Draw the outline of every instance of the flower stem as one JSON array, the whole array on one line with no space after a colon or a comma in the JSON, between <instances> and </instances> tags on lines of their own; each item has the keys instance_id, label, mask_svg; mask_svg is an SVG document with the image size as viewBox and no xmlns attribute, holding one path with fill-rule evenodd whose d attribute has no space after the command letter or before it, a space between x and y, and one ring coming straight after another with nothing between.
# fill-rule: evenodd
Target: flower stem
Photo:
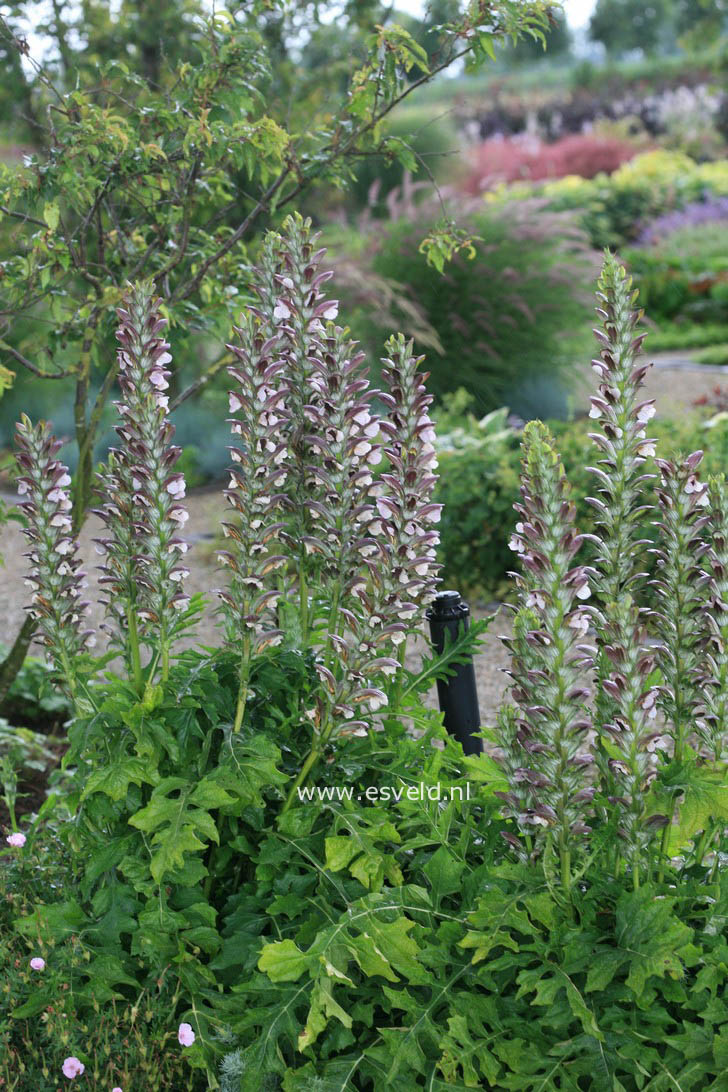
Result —
<instances>
[{"instance_id":1,"label":"flower stem","mask_svg":"<svg viewBox=\"0 0 728 1092\"><path fill-rule=\"evenodd\" d=\"M243 643L243 648L240 671L240 681L235 718L233 728L234 733L238 733L241 728L244 716L246 706L250 668L250 642L248 638L244 638Z\"/></svg>"},{"instance_id":2,"label":"flower stem","mask_svg":"<svg viewBox=\"0 0 728 1092\"><path fill-rule=\"evenodd\" d=\"M302 554L299 564L299 585L301 634L304 647L308 640L308 627L309 623L308 614L308 590L306 578L306 565L304 556Z\"/></svg>"},{"instance_id":3,"label":"flower stem","mask_svg":"<svg viewBox=\"0 0 728 1092\"><path fill-rule=\"evenodd\" d=\"M321 752L319 748L314 747L309 753L289 792L281 812L283 814L288 811L294 802L297 791L305 781L318 760Z\"/></svg>"},{"instance_id":4,"label":"flower stem","mask_svg":"<svg viewBox=\"0 0 728 1092\"><path fill-rule=\"evenodd\" d=\"M127 616L129 647L133 678L134 689L141 695L143 688L143 681L136 614L132 605L127 612Z\"/></svg>"}]
</instances>

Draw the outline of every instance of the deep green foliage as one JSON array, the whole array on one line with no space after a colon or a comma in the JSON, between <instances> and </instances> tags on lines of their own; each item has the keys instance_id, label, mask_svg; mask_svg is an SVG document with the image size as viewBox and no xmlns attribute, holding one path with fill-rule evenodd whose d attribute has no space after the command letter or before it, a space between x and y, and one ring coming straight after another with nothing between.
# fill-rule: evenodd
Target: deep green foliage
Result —
<instances>
[{"instance_id":1,"label":"deep green foliage","mask_svg":"<svg viewBox=\"0 0 728 1092\"><path fill-rule=\"evenodd\" d=\"M725 890L687 882L680 902L649 887L635 893L597 879L577 894L568 909L528 869L510 865L472 868L472 854L461 861L462 837L449 825L447 846L421 855L412 870L416 885L389 893L389 902L366 898L353 905L344 919L323 920L317 930L287 914L284 939L266 947L259 963L277 989L261 987L260 1002L250 1021L265 1045L280 1048L288 1061L295 1029L311 1002L323 1036L314 1060L296 1062L279 1087L340 1089L487 1088L521 1090L623 1090L685 1088L719 1091L723 1077L728 1011L720 987L726 950L724 934ZM383 949L370 964L357 941L359 918ZM321 880L321 896L337 905L334 877ZM257 1088L242 1055L240 1090ZM331 959L332 937L338 936L338 953ZM443 819L433 827L433 840L443 829ZM261 1052L251 1051L251 1060L260 1065ZM323 960L332 963L325 974L319 969ZM320 1014L321 997L329 1009Z\"/></svg>"},{"instance_id":2,"label":"deep green foliage","mask_svg":"<svg viewBox=\"0 0 728 1092\"><path fill-rule=\"evenodd\" d=\"M719 222L694 228L678 233L663 245L625 250L624 256L639 286L641 299L648 315L656 322L681 320L702 323L725 324L728 317L728 261L725 256L728 229ZM690 233L690 246L686 246L686 236Z\"/></svg>"},{"instance_id":3,"label":"deep green foliage","mask_svg":"<svg viewBox=\"0 0 728 1092\"><path fill-rule=\"evenodd\" d=\"M440 733L432 719L424 740L417 743L391 720L377 737L352 741L341 766L323 768L318 788L394 786L404 791L398 804L331 800L295 809L279 822L272 822L275 791L261 784L262 806L208 805L216 824L237 825L238 894L220 872L209 897L218 914L207 913L188 883L168 878L164 908L134 921L134 906L145 900L133 889L150 863L140 828L126 828L126 852L139 862L134 877L96 877L96 909L109 908L101 922L85 920L76 904L50 905L46 880L55 873L61 893L77 875L60 845L42 830L31 853L4 871L13 919L34 910L14 935L7 929L3 964L41 952L48 964L41 984L17 968L4 993L14 1007L33 1000L35 1014L62 999L57 1025L22 1013L1 1025L10 1049L19 1049L40 1089L43 1063L56 1075L63 1057L72 1052L130 1091L198 1088L178 1070L177 1021L186 1017L200 1034L184 1058L201 1066L204 1054L227 1092L323 1088L364 1092L413 1088L590 1089L674 1088L718 1092L726 1059L727 1006L724 999L726 890L693 864L681 876L679 900L650 884L636 893L591 871L567 906L533 868L503 863L492 794L499 777L487 760L463 759L451 742L442 753L429 745ZM307 685L305 665L278 654L261 661L256 677L258 703L250 729L265 733L269 746L297 747L290 712ZM224 663L190 666L199 695L178 714L203 725L224 700ZM470 780L469 802L408 799L405 788L440 785L443 793ZM124 980L140 976L139 947L152 972L138 1004L141 1039L124 1030L139 989ZM139 793L131 780L123 800L93 792L99 814L119 814ZM161 707L144 715L145 734L165 746ZM172 939L174 952L160 997L153 983L155 968L169 965L162 950ZM71 1033L66 1042L47 1043L66 1012ZM266 764L262 754L245 769L255 777ZM116 696L130 720L138 719L124 694ZM148 1058L158 1069L158 1082L144 1076ZM206 1039L212 1028L233 1028L216 1041ZM193 1005L183 999L199 974ZM111 1062L102 1053L107 1034L112 1048ZM71 995L59 985L73 973ZM215 981L205 984L205 965L212 967ZM106 991L122 995L116 1002L101 1000ZM228 1049L221 1071L214 1057ZM102 1011L93 1008L92 987Z\"/></svg>"},{"instance_id":4,"label":"deep green foliage","mask_svg":"<svg viewBox=\"0 0 728 1092\"><path fill-rule=\"evenodd\" d=\"M206 1084L199 1074L192 1073L181 1058L169 1014L178 1002L179 982L175 974L163 976L157 983L150 981L148 989L134 992L126 982L126 996L110 1001L102 983L113 964L121 981L125 978L118 962L93 953L82 934L80 917L57 903L57 895L72 888L78 877L75 865L52 825L43 827L42 834L22 857L5 857L0 870L0 965L3 969L0 990L0 1084L10 1092L51 1092L66 1082L61 1069L64 1059L73 1054L86 1064L83 1087L103 1092L117 1086L128 1092L201 1092ZM40 957L46 962L43 971L30 968L30 959ZM26 927L16 928L25 917Z\"/></svg>"},{"instance_id":5,"label":"deep green foliage","mask_svg":"<svg viewBox=\"0 0 728 1092\"><path fill-rule=\"evenodd\" d=\"M383 732L351 740L334 763L323 763L312 800L276 820L285 789L303 760L308 741L300 728L301 716L316 691L313 659L277 649L252 664L245 726L239 734L231 731L238 691L235 656L186 654L172 671L167 695L158 687L141 700L119 680L95 694L95 711L73 723L67 766L74 768L73 785L63 804L77 817L60 828L65 848L57 867L69 868L79 894L49 907L40 888L27 884L39 852L51 852L49 828L38 830L7 879L22 894L14 924L23 937L35 938L53 976L45 988L29 994L26 985L12 985L10 1004L24 1003L15 1019L29 1017L52 1005L66 958L91 959L74 996L72 1015L94 1027L93 1000L106 1007L155 991L154 982L164 981L173 992L158 1020L163 1038L184 1019L194 1026L199 1041L184 1056L212 1078L225 1043L251 1043L250 1032L262 1010L249 1002L263 987L263 979L248 984L246 1004L240 1005L239 984L253 974L262 936L289 936L297 912L309 916L308 935L361 901L368 930L359 930L359 956L369 973L378 973L390 957L396 967L409 947L403 913L387 912L384 888L401 888L400 903L406 894L404 874L412 851L443 844L457 811L475 817L485 802L474 783L471 803L454 802L440 818L436 800L409 800L401 804L401 820L357 794L383 787L401 792L412 786L441 784L443 796L460 778L457 747L448 741L444 753L430 744L443 736L437 715L422 708L419 696L455 655L468 653L479 631L401 682L400 705L425 734L415 742L396 717L386 719ZM262 1050L261 1063L269 1064L265 1042L256 1036L251 1053ZM460 836L465 847L475 837L468 822ZM336 798L341 786L352 786L353 800ZM498 777L491 765L475 773L479 777ZM81 935L86 956L68 938ZM261 994L261 1005L271 1001L269 988ZM133 1072L132 1091L143 1071ZM76 1057L92 1057L79 1047Z\"/></svg>"},{"instance_id":6,"label":"deep green foliage","mask_svg":"<svg viewBox=\"0 0 728 1092\"><path fill-rule=\"evenodd\" d=\"M691 352L685 355L700 362L711 363L725 363L723 348L728 340L728 324L681 322L662 322L657 330L650 334L650 345L653 352L680 350L696 350L695 355ZM704 359L702 349L707 354L714 346L720 353L719 359Z\"/></svg>"}]
</instances>

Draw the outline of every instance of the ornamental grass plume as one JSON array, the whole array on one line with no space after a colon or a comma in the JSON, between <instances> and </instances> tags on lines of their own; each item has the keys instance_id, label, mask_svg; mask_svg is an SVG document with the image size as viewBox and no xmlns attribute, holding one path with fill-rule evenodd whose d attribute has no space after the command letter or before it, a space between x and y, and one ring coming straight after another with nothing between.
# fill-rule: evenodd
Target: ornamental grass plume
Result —
<instances>
[{"instance_id":1,"label":"ornamental grass plume","mask_svg":"<svg viewBox=\"0 0 728 1092\"><path fill-rule=\"evenodd\" d=\"M18 479L18 492L24 498L19 507L26 517L27 525L23 531L31 545L29 553L30 567L27 583L33 590L29 612L37 621L41 640L47 649L60 683L76 699L79 683L79 658L94 642L94 631L84 627L88 604L82 597L86 581L79 557L77 538L72 534L71 503L68 488L72 482L67 467L54 457L62 445L45 423L33 425L24 414L16 428L17 461L21 474Z\"/></svg>"},{"instance_id":2,"label":"ornamental grass plume","mask_svg":"<svg viewBox=\"0 0 728 1092\"><path fill-rule=\"evenodd\" d=\"M520 518L510 545L520 558L522 572L516 575L521 612L516 624L517 646L511 669L512 696L516 712L507 716L502 726L511 728L504 741L512 792L507 802L515 812L520 830L543 834L547 853L553 848L558 854L563 884L570 887L573 850L591 830L587 821L593 792L588 775L593 761L585 738L592 727L586 705L590 692L582 683L583 672L592 666L592 647L584 643L589 629L591 610L584 602L590 597L590 568L574 562L584 540L574 527L574 506L569 497L566 479L547 427L535 420L524 431L521 500L515 507Z\"/></svg>"},{"instance_id":3,"label":"ornamental grass plume","mask_svg":"<svg viewBox=\"0 0 728 1092\"><path fill-rule=\"evenodd\" d=\"M710 478L708 485L708 513L709 523L706 528L708 545L703 564L707 574L704 649L701 676L701 705L695 727L704 752L716 764L728 760L728 490L724 476Z\"/></svg>"},{"instance_id":4,"label":"ornamental grass plume","mask_svg":"<svg viewBox=\"0 0 728 1092\"><path fill-rule=\"evenodd\" d=\"M125 650L137 689L143 686L141 646L146 645L163 682L168 678L171 644L191 623L190 598L182 588L189 571L179 560L188 549L179 532L189 516L181 502L185 495L185 476L174 469L182 450L171 443L175 431L168 418L168 381L169 345L160 335L166 324L150 282L129 286L124 307L117 310L120 323L117 331L119 372L122 400L115 404L123 422L115 428L122 444L112 454L97 483L104 503L98 512L106 526L107 536L96 541L105 556L101 579L108 593L106 607L118 644Z\"/></svg>"},{"instance_id":5,"label":"ornamental grass plume","mask_svg":"<svg viewBox=\"0 0 728 1092\"><path fill-rule=\"evenodd\" d=\"M689 736L695 731L701 696L700 676L702 667L706 617L706 583L708 578L703 569L703 559L708 547L704 532L711 521L705 510L709 502L708 485L699 480L696 471L702 459L702 451L696 451L680 462L658 459L656 463L661 475L656 492L660 509L658 561L658 574L653 584L658 594L656 613L662 642L659 650L658 661L662 677L659 705L664 714L672 741L675 761L682 761Z\"/></svg>"}]
</instances>

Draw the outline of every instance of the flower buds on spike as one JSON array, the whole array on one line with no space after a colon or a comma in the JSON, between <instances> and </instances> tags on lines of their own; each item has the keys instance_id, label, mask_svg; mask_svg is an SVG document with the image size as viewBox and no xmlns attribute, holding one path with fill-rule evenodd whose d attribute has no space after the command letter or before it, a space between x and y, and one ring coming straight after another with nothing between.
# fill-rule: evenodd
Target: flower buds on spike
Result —
<instances>
[{"instance_id":1,"label":"flower buds on spike","mask_svg":"<svg viewBox=\"0 0 728 1092\"><path fill-rule=\"evenodd\" d=\"M236 329L240 344L228 346L238 360L228 371L236 386L230 393L231 428L240 445L231 449L233 464L225 497L241 518L227 527L230 549L218 552L220 561L230 569L230 584L227 595L221 597L221 606L227 621L228 639L231 644L254 650L271 644L272 634L277 637L276 618L278 570L286 561L280 546L281 514L286 507L286 481L289 469L286 426L289 420L283 376L284 363L277 357L278 337L266 338L264 324L253 311L247 311Z\"/></svg>"},{"instance_id":2,"label":"flower buds on spike","mask_svg":"<svg viewBox=\"0 0 728 1092\"><path fill-rule=\"evenodd\" d=\"M664 682L660 704L670 726L674 744L674 756L679 762L682 758L687 737L694 731L700 694L699 676L702 658L701 645L705 630L706 576L703 571L703 558L707 548L704 536L705 525L711 523L705 509L709 499L707 484L700 481L696 472L703 453L697 452L678 463L657 459L661 477L657 491L660 512L657 580L653 582L657 590L657 614L662 644L658 659Z\"/></svg>"},{"instance_id":3,"label":"flower buds on spike","mask_svg":"<svg viewBox=\"0 0 728 1092\"><path fill-rule=\"evenodd\" d=\"M99 513L106 525L107 535L98 542L106 557L102 580L108 590L107 608L119 631L120 642L128 648L138 680L137 629L142 640L159 651L163 679L167 674L171 641L191 623L187 610L190 600L181 590L187 570L179 564L179 555L187 548L178 535L189 515L181 502L185 495L184 475L173 470L181 451L172 445L174 430L168 419L168 380L169 346L159 334L166 324L150 284L144 283L129 287L123 307L118 309L119 374L122 402L117 404L123 423L116 428L123 445L113 453L97 487L105 501Z\"/></svg>"},{"instance_id":4,"label":"flower buds on spike","mask_svg":"<svg viewBox=\"0 0 728 1092\"><path fill-rule=\"evenodd\" d=\"M637 363L639 347L634 337L634 331L641 318L641 313L633 309L634 295L630 280L623 267L607 252L598 286L599 314L603 321L602 329L595 332L602 346L599 367L601 380L598 395L593 397L589 416L597 421L602 432L592 437L605 456L593 471L599 482L596 525L599 544L595 588L603 601L614 601L628 584L635 584L639 520L635 511L643 505L642 485L645 458L654 453L654 443L646 437L646 428L655 411L653 403L642 398L641 391L645 368Z\"/></svg>"},{"instance_id":5,"label":"flower buds on spike","mask_svg":"<svg viewBox=\"0 0 728 1092\"><path fill-rule=\"evenodd\" d=\"M628 856L637 870L639 853L645 842L645 796L653 765L648 745L654 737L651 726L657 694L646 688L645 676L653 662L638 601L643 574L637 568L641 537L640 524L651 509L644 502L644 460L654 454L654 443L647 438L646 428L655 411L652 402L643 398L641 390L647 367L637 362L642 340L634 335L642 314L634 309L635 296L628 274L611 254L606 253L599 283L599 313L603 326L595 332L601 346L599 395L592 401L592 414L602 429L591 437L604 456L593 472L599 483L596 528L596 552L594 589L608 617L608 624L597 627L597 691L595 710L597 730L603 743L597 751L606 794L619 810L619 827L626 844Z\"/></svg>"},{"instance_id":6,"label":"flower buds on spike","mask_svg":"<svg viewBox=\"0 0 728 1092\"><path fill-rule=\"evenodd\" d=\"M611 717L600 729L610 740L610 747L602 749L600 759L606 786L613 806L618 809L620 831L625 844L627 859L635 864L648 839L646 803L647 791L655 772L651 744L658 734L654 729L659 691L647 681L655 662L655 654L649 650L647 635L641 624L638 610L628 595L622 594L617 602L606 604L607 623L600 627L602 645L605 655L602 663L601 686L609 694Z\"/></svg>"},{"instance_id":7,"label":"flower buds on spike","mask_svg":"<svg viewBox=\"0 0 728 1092\"><path fill-rule=\"evenodd\" d=\"M704 647L701 667L702 701L695 724L703 749L714 763L725 762L728 757L728 492L724 476L710 479L708 486L709 505L706 510L710 521L705 530L709 546L703 562L707 575L707 584L703 591L705 602L703 630Z\"/></svg>"},{"instance_id":8,"label":"flower buds on spike","mask_svg":"<svg viewBox=\"0 0 728 1092\"><path fill-rule=\"evenodd\" d=\"M387 417L381 427L387 439L385 452L393 469L382 477L388 492L377 499L377 509L389 530L392 553L391 576L408 592L407 599L416 599L418 610L433 598L438 581L439 564L435 561L439 535L435 527L440 518L441 506L432 502L432 493L437 480L433 424L428 412L433 398L428 394L419 368L423 358L414 356L412 345L401 334L387 342L388 357L383 361L382 376L390 397Z\"/></svg>"},{"instance_id":9,"label":"flower buds on spike","mask_svg":"<svg viewBox=\"0 0 728 1092\"><path fill-rule=\"evenodd\" d=\"M504 764L510 783L511 812L524 832L549 834L558 848L565 883L569 883L571 854L589 828L584 820L588 812L588 769L592 760L583 743L591 725L584 703L590 692L582 686L583 670L592 663L582 643L589 628L591 608L583 604L589 593L589 569L574 563L580 537L573 530L574 507L568 496L568 486L547 427L534 420L524 431L521 501L515 506L520 517L516 534L523 571L517 579L521 609L517 615L512 646L512 695L515 711L502 718Z\"/></svg>"},{"instance_id":10,"label":"flower buds on spike","mask_svg":"<svg viewBox=\"0 0 728 1092\"><path fill-rule=\"evenodd\" d=\"M33 425L24 414L16 427L17 461L21 474L18 480L18 492L23 499L19 507L28 520L24 533L31 543L29 575L26 582L32 590L29 612L37 621L42 638L61 681L74 694L76 687L79 655L93 643L93 631L83 628L88 604L82 600L82 590L85 586L85 575L80 568L77 540L72 533L71 502L68 490L71 480L67 467L55 458L61 445L46 424Z\"/></svg>"}]
</instances>

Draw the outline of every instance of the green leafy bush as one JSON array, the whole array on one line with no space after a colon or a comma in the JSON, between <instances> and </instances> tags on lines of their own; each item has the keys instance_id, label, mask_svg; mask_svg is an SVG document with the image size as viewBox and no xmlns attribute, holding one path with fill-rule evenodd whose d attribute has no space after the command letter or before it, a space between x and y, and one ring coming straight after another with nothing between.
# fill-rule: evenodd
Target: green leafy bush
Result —
<instances>
[{"instance_id":1,"label":"green leafy bush","mask_svg":"<svg viewBox=\"0 0 728 1092\"><path fill-rule=\"evenodd\" d=\"M472 392L481 413L505 404L525 416L544 411L554 415L564 411L567 399L562 383L577 359L588 351L589 317L587 300L580 286L597 266L572 215L546 212L542 203L524 201L493 209L479 204L459 211L456 218L473 238L473 249L458 252L441 275L419 250L423 233L442 213L431 204L401 210L399 218L387 224L377 223L370 235L370 250L361 259L381 276L405 288L436 333L443 353L429 355L430 388L439 397L462 386ZM366 347L381 345L383 332L376 312L358 316L353 331Z\"/></svg>"},{"instance_id":2,"label":"green leafy bush","mask_svg":"<svg viewBox=\"0 0 728 1092\"><path fill-rule=\"evenodd\" d=\"M723 223L712 223L684 229L675 232L663 242L650 247L631 248L624 251L624 256L639 286L641 300L652 321L683 319L724 325L728 316L728 260L725 255L728 244L728 227Z\"/></svg>"},{"instance_id":3,"label":"green leafy bush","mask_svg":"<svg viewBox=\"0 0 728 1092\"><path fill-rule=\"evenodd\" d=\"M125 997L108 987L115 974L121 986L126 980L118 960L98 956L81 935L82 918L56 901L58 893L71 890L78 879L77 867L53 826L45 824L40 837L25 848L23 856L6 857L0 869L0 965L3 974L0 989L0 1086L12 1092L56 1090L66 1083L61 1067L67 1057L79 1057L86 1069L80 1085L100 1092L120 1086L126 1092L170 1092L199 1092L207 1086L200 1074L192 1073L181 1055L168 1015L178 1004L180 984L177 975L165 975L159 982ZM36 970L29 963L41 958L44 966Z\"/></svg>"},{"instance_id":4,"label":"green leafy bush","mask_svg":"<svg viewBox=\"0 0 728 1092\"><path fill-rule=\"evenodd\" d=\"M702 323L688 321L678 322L661 322L658 328L650 333L650 348L654 352L708 347L728 342L728 324Z\"/></svg>"}]
</instances>

